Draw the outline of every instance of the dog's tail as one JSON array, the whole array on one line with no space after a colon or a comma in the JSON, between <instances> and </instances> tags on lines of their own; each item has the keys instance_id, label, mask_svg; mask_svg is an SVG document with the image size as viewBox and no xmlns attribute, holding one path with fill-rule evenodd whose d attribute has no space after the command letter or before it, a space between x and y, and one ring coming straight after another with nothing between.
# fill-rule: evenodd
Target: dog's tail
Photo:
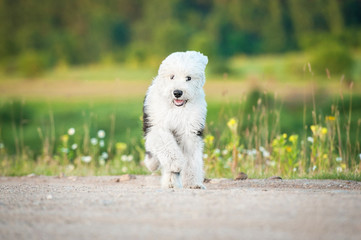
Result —
<instances>
[{"instance_id":1,"label":"dog's tail","mask_svg":"<svg viewBox=\"0 0 361 240\"><path fill-rule=\"evenodd\" d=\"M160 163L158 159L154 156L153 155L151 152L147 151L146 150L145 158L144 162L146 166L149 170L153 172L158 170L160 167Z\"/></svg>"}]
</instances>

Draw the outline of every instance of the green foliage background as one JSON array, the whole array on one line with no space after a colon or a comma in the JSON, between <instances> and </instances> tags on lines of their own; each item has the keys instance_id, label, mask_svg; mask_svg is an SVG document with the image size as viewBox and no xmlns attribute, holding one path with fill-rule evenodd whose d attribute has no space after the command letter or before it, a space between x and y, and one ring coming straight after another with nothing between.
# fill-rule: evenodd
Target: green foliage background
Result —
<instances>
[{"instance_id":1,"label":"green foliage background","mask_svg":"<svg viewBox=\"0 0 361 240\"><path fill-rule=\"evenodd\" d=\"M279 173L286 177L309 176L320 177L316 174L334 174L336 178L344 174L347 178L360 180L361 158L359 136L361 125L360 89L361 77L361 2L357 0L125 0L0 0L0 175L49 174L101 175L105 174L146 173L142 163L144 149L141 128L141 116L143 93L139 94L139 89L148 86L163 58L173 51L197 50L208 56L210 60L207 70L207 82L216 82L207 94L208 110L206 137L205 162L207 174L213 177L228 177L244 170L255 178ZM228 95L218 86L238 86ZM105 138L97 137L98 130L107 132ZM76 129L76 135L67 132L72 128ZM123 89L124 97L114 90ZM272 95L281 91L281 99ZM44 90L44 85L54 89ZM87 162L87 157L92 157L93 161Z\"/></svg>"},{"instance_id":2,"label":"green foliage background","mask_svg":"<svg viewBox=\"0 0 361 240\"><path fill-rule=\"evenodd\" d=\"M0 65L8 72L19 71L31 76L44 69L65 63L71 65L106 61L144 63L154 64L171 52L189 49L196 49L221 62L226 58L240 54L281 53L289 51L313 49L325 41L330 41L343 46L341 56L350 48L361 46L361 3L357 0L340 1L336 0L213 0L166 0L108 0L104 1L86 0L49 0L45 1L27 0L0 0ZM340 71L350 69L349 64Z\"/></svg>"}]
</instances>

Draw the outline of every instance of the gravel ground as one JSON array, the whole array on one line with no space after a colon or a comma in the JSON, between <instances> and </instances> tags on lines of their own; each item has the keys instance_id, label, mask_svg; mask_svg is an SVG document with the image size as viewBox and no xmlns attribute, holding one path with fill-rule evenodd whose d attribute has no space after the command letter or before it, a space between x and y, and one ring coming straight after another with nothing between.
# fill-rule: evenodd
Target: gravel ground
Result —
<instances>
[{"instance_id":1,"label":"gravel ground","mask_svg":"<svg viewBox=\"0 0 361 240\"><path fill-rule=\"evenodd\" d=\"M361 182L330 180L304 180L251 179L236 181L225 179L213 179L206 184L207 190L175 189L160 189L159 184L159 176L125 176L83 177L51 177L39 176L17 177L0 177L0 239L55 239L211 239L361 239Z\"/></svg>"}]
</instances>

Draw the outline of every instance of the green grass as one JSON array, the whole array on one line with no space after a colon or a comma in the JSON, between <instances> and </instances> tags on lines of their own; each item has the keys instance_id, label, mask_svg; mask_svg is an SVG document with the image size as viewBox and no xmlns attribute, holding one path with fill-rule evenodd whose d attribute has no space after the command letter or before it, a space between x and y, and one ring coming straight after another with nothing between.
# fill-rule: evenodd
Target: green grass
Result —
<instances>
[{"instance_id":1,"label":"green grass","mask_svg":"<svg viewBox=\"0 0 361 240\"><path fill-rule=\"evenodd\" d=\"M335 172L331 173L327 172L329 173L323 173L312 175L307 175L301 176L303 175L297 176L297 178L316 179L333 179L344 180L361 181L361 177L360 173L350 173L352 172L344 173L339 173Z\"/></svg>"},{"instance_id":2,"label":"green grass","mask_svg":"<svg viewBox=\"0 0 361 240\"><path fill-rule=\"evenodd\" d=\"M31 173L53 175L62 173L76 175L90 175L119 174L127 172L141 174L147 173L141 162L144 154L141 125L142 99L118 100L99 100L93 101L89 100L79 101L64 101L57 100L45 102L38 100L19 101L3 100L0 105L1 127L0 140L3 144L0 153L2 168L1 175L25 175ZM354 101L349 129L354 129L347 138L347 125L339 127L341 144L337 143L338 133L334 131L316 146L307 142L307 136L316 139L310 127L314 124L312 104L295 106L276 100L270 95L254 92L238 102L208 101L208 112L206 133L205 162L208 177L233 177L238 171L244 171L251 177L265 177L277 174L285 178L330 176L356 179L359 175L359 123L361 118L360 97L354 97ZM327 126L326 116L335 115L330 107L338 100L330 98L317 107L319 125L331 132L331 126ZM336 118L339 124L347 124L349 97L344 96L344 101L336 108L343 107L346 112ZM349 150L344 153L342 162L335 161L339 155L336 148L347 149L347 141L354 143ZM312 162L311 158L317 155L330 154L327 165L322 164L322 159ZM99 145L101 139L97 136L99 130L105 130L104 147ZM238 126L233 131L227 124L233 118ZM293 134L299 139L294 147L289 138ZM81 161L83 156L92 156L91 164ZM133 156L131 163L121 160L125 156ZM271 155L265 158L261 149L265 149ZM75 129L75 135L67 134L70 127ZM108 158L101 160L102 152L108 153ZM117 148L117 144L126 144L126 148L122 149ZM97 144L92 146L91 138L97 139ZM214 139L211 145L207 141L211 135ZM71 149L74 143L78 145L76 150ZM312 166L317 166L317 171L312 170ZM301 144L306 138L306 145ZM303 112L307 105L305 116ZM283 133L288 136L283 138ZM292 163L287 162L292 158ZM331 144L333 149L329 151Z\"/></svg>"},{"instance_id":3,"label":"green grass","mask_svg":"<svg viewBox=\"0 0 361 240\"><path fill-rule=\"evenodd\" d=\"M231 69L234 76L246 78L253 77L258 77L263 80L270 79L276 80L282 82L297 82L301 83L310 79L307 74L310 65L312 71L311 55L310 57L308 53L286 53L288 54L276 55L266 55L250 57L246 56L242 56L234 57L230 62ZM356 82L361 83L361 54L359 50L353 52L354 63L351 71L347 73L346 77ZM326 70L321 74L314 74L311 79L320 84L329 84L330 82L326 75ZM339 80L343 74L334 74L331 68L330 71L330 76L332 81Z\"/></svg>"},{"instance_id":4,"label":"green grass","mask_svg":"<svg viewBox=\"0 0 361 240\"><path fill-rule=\"evenodd\" d=\"M344 91L344 86L337 81L329 82L326 76L316 76L303 68L306 57L301 55L289 55L284 58L280 56L263 56L255 58L236 58L231 61L232 75L224 76L210 75L208 79L210 84L207 92L208 111L206 131L205 166L207 177L233 177L240 171L246 172L251 178L263 178L277 174L285 178L296 178L303 177L360 180L360 143L361 101L360 88L356 82L352 91ZM125 173L148 174L142 163L144 152L141 121L144 86L148 85L157 70L153 68L142 70L125 66L108 65L71 68L64 67L47 73L35 80L25 80L18 76L9 77L0 84L16 82L22 91L36 92L38 86L55 82L61 97L53 97L48 94L40 95L34 94L29 97L9 93L12 85L4 90L5 97L0 98L0 175L26 175L31 173L50 175L115 175ZM279 86L290 84L297 87L317 81L316 86L330 86L331 92L319 90L315 93L309 88L307 98L295 90L290 97L287 85L282 90L285 94L275 98L274 91L280 92ZM76 82L90 82L93 88L108 86L97 95L83 94L81 85L73 84ZM252 89L253 76L259 81L278 80L267 91ZM121 87L126 96L108 95L108 90L118 85L109 85L113 80L122 82ZM219 82L225 85L229 84L231 92L219 98ZM239 81L249 81L251 92L241 94ZM65 95L74 88L80 95L76 98ZM98 130L104 130L106 134L105 138L99 138ZM142 90L134 89L133 83L140 83ZM76 129L74 136L67 133L70 128ZM92 157L88 164L84 157ZM98 143L92 144L95 138ZM307 141L311 137L314 142Z\"/></svg>"},{"instance_id":5,"label":"green grass","mask_svg":"<svg viewBox=\"0 0 361 240\"><path fill-rule=\"evenodd\" d=\"M323 85L332 83L332 82L338 82L342 74L333 74L332 68L330 70L331 83L326 75L326 71L321 74L314 74L311 79L307 73L310 65L312 70L312 58L306 53L296 52L287 54L273 55L247 56L244 55L236 56L224 62L227 66L227 80L235 80L258 79L261 81L270 80L285 83L293 82L300 83L311 80ZM116 80L127 81L148 81L156 76L160 60L159 61L146 65L128 63L127 65L121 65L114 62L87 65L71 66L60 64L54 69L49 70L31 78L27 78L19 73L6 74L4 70L0 68L0 80L6 80L17 81L26 79L48 81L62 81L66 80L87 81L112 81ZM361 83L361 50L356 49L352 53L354 63L350 72L346 74L346 78L358 83ZM210 59L206 71L208 81L226 80L223 77L223 72L214 73L212 69L216 63Z\"/></svg>"},{"instance_id":6,"label":"green grass","mask_svg":"<svg viewBox=\"0 0 361 240\"><path fill-rule=\"evenodd\" d=\"M10 148L14 149L13 141L14 133L13 124L15 123L18 133L21 129L23 133L23 137L30 145L34 149L41 144L38 132L38 127L44 131L50 131L49 129L54 127L56 136L60 136L66 133L69 128L75 128L79 134L83 134L85 124L89 127L90 135L94 136L97 130L103 129L110 133L111 118L114 118L118 139L121 141L140 135L142 101L113 101L101 100L93 101L89 100L79 101L70 101L62 100L49 101L31 100L27 101L11 100L0 101L0 110L2 135L2 139L9 144Z\"/></svg>"},{"instance_id":7,"label":"green grass","mask_svg":"<svg viewBox=\"0 0 361 240\"><path fill-rule=\"evenodd\" d=\"M38 75L36 77L28 78L18 73L14 73L10 75L5 74L0 71L0 79L5 80L18 81L22 80L27 79L31 81L37 80L46 81L62 81L66 80L87 81L113 81L118 79L121 80L131 81L148 80L153 77L157 74L157 67L144 67L129 66L112 63L113 64L101 64L73 66L61 65L55 68L56 69L49 70Z\"/></svg>"}]
</instances>

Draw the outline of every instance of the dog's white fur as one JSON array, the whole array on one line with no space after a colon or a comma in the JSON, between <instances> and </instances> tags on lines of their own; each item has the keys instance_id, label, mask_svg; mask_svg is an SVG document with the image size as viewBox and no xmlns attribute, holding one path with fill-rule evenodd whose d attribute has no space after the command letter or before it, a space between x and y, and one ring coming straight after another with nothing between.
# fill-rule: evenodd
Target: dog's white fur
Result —
<instances>
[{"instance_id":1,"label":"dog's white fur","mask_svg":"<svg viewBox=\"0 0 361 240\"><path fill-rule=\"evenodd\" d=\"M161 186L165 188L181 187L188 188L205 188L203 184L204 177L203 164L203 142L202 135L205 124L207 109L203 87L205 83L205 68L208 62L208 58L199 52L191 51L185 52L175 52L168 56L161 64L158 71L158 75L154 79L146 94L143 110L143 127L145 138L146 155L144 160L145 164L150 171L155 171L160 168L162 172ZM181 90L182 96L179 95Z\"/></svg>"}]
</instances>

